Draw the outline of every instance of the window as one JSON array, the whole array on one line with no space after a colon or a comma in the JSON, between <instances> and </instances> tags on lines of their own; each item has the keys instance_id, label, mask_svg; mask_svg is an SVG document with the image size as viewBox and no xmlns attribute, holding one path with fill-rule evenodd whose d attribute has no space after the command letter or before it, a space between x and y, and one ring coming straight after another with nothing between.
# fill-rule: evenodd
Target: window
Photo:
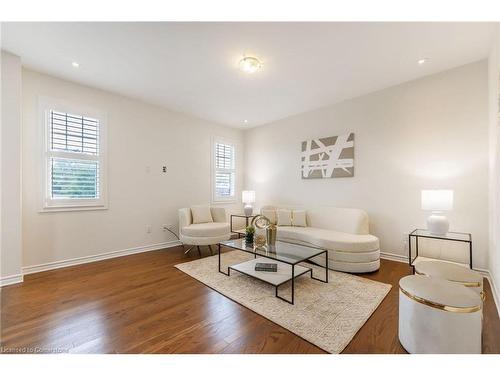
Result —
<instances>
[{"instance_id":1,"label":"window","mask_svg":"<svg viewBox=\"0 0 500 375\"><path fill-rule=\"evenodd\" d=\"M224 201L235 201L235 145L221 140L215 140L213 144L213 156L214 154L213 163L214 166L213 171L213 201L217 202Z\"/></svg>"},{"instance_id":2,"label":"window","mask_svg":"<svg viewBox=\"0 0 500 375\"><path fill-rule=\"evenodd\" d=\"M106 208L105 170L104 129L104 117L88 115L60 109L52 106L44 109L45 147L44 153L45 171L45 183L43 209L48 211L61 210L94 209Z\"/></svg>"}]
</instances>

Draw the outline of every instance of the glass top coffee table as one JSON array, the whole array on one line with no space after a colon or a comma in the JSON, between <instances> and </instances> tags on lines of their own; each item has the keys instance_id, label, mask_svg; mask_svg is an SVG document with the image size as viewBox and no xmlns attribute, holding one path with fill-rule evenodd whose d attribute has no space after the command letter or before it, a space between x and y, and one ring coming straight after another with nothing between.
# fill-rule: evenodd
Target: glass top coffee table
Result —
<instances>
[{"instance_id":1,"label":"glass top coffee table","mask_svg":"<svg viewBox=\"0 0 500 375\"><path fill-rule=\"evenodd\" d=\"M265 246L261 247L246 244L244 238L220 242L218 245L218 271L230 277L230 271L233 270L258 279L274 286L275 288L275 297L294 305L295 279L300 276L309 273L311 278L328 284L328 255L327 250L319 248L312 247L280 241L276 241L276 245L272 247ZM221 270L221 247L226 247L231 249L243 251L254 255L254 259L244 262L228 266L226 271ZM313 274L313 269L299 264L310 260L317 257L325 257L324 266L318 266L324 269L325 273L324 279L316 278ZM291 299L287 299L278 295L278 287L290 281L291 281ZM277 264L277 272L261 271L256 271L255 268L256 263L273 263Z\"/></svg>"}]
</instances>

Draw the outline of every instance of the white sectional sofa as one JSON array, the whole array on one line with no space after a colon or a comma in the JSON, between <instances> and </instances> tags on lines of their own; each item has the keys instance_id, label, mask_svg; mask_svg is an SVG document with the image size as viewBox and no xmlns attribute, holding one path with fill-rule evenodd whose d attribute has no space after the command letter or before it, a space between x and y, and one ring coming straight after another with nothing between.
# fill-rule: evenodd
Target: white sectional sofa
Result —
<instances>
[{"instance_id":1,"label":"white sectional sofa","mask_svg":"<svg viewBox=\"0 0 500 375\"><path fill-rule=\"evenodd\" d=\"M306 211L306 226L278 226L277 233L278 240L321 247L328 250L329 262L329 268L338 271L354 273L374 272L380 268L380 254L379 239L369 233L369 221L367 213L361 209L329 207L313 208L309 209L288 207L265 206L260 210L263 214L267 213L271 210L275 211L280 208ZM275 217L270 217L271 221L276 221Z\"/></svg>"}]
</instances>

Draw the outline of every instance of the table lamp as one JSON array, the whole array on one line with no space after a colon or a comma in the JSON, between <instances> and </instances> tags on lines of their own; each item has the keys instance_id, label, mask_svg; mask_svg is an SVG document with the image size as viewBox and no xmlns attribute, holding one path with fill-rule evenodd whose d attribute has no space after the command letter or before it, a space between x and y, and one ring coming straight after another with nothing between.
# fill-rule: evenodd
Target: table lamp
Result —
<instances>
[{"instance_id":1,"label":"table lamp","mask_svg":"<svg viewBox=\"0 0 500 375\"><path fill-rule=\"evenodd\" d=\"M255 191L242 191L242 201L245 205L244 208L244 212L246 216L248 216L252 215L253 211L253 207L252 205L255 201Z\"/></svg>"},{"instance_id":2,"label":"table lamp","mask_svg":"<svg viewBox=\"0 0 500 375\"><path fill-rule=\"evenodd\" d=\"M453 209L453 190L421 190L421 204L422 210L432 211L432 213L427 219L427 228L432 234L439 235L445 235L449 229L449 222L443 212Z\"/></svg>"}]
</instances>

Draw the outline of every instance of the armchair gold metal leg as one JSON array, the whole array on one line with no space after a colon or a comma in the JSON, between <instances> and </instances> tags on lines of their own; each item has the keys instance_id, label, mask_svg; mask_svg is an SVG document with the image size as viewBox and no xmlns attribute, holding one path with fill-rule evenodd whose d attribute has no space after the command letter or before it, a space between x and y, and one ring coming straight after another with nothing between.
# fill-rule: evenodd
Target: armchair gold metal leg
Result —
<instances>
[{"instance_id":1,"label":"armchair gold metal leg","mask_svg":"<svg viewBox=\"0 0 500 375\"><path fill-rule=\"evenodd\" d=\"M186 254L190 252L194 247L195 246L193 246L189 247L185 252L184 250L184 254Z\"/></svg>"},{"instance_id":2,"label":"armchair gold metal leg","mask_svg":"<svg viewBox=\"0 0 500 375\"><path fill-rule=\"evenodd\" d=\"M215 254L213 252L213 250L211 246L212 245L208 245L208 246L210 250L211 255Z\"/></svg>"}]
</instances>

